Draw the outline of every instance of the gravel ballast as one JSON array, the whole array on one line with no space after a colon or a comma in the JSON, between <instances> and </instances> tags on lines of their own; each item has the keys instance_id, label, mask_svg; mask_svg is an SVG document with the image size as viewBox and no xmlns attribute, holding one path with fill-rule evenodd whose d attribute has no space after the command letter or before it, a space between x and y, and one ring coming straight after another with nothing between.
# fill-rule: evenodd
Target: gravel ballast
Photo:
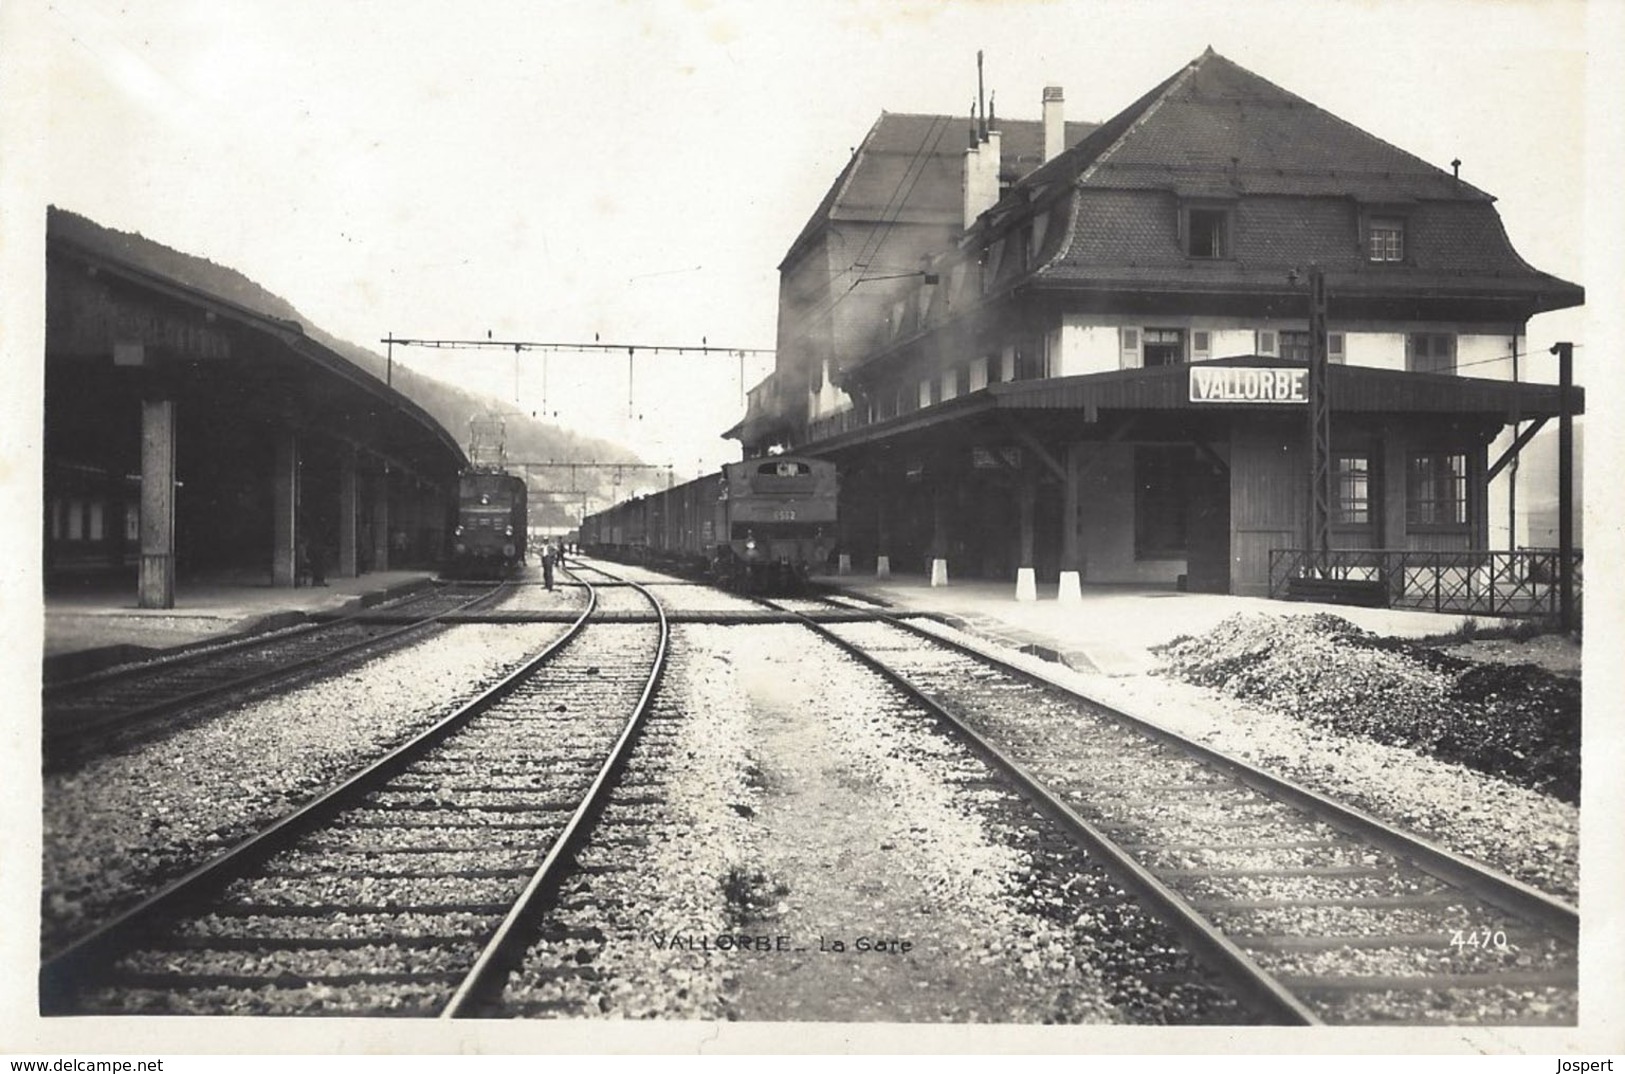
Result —
<instances>
[{"instance_id":1,"label":"gravel ballast","mask_svg":"<svg viewBox=\"0 0 1625 1074\"><path fill-rule=\"evenodd\" d=\"M607 818L643 821L631 838L617 831L579 859L594 870L570 880L507 1000L522 1013L767 1020L1098 1022L1244 1019L1132 901L1045 826L982 765L874 677L799 627L681 627L663 704L681 709L650 726L660 736L641 744Z\"/></svg>"},{"instance_id":2,"label":"gravel ballast","mask_svg":"<svg viewBox=\"0 0 1625 1074\"><path fill-rule=\"evenodd\" d=\"M1000 657L1076 691L1367 812L1388 823L1496 868L1553 895L1573 900L1578 890L1579 811L1576 807L1536 791L1413 750L1338 733L1204 687L1159 676L1107 677L1082 673L1027 654L1000 649ZM928 631L993 651L993 644L933 621L920 621Z\"/></svg>"},{"instance_id":3,"label":"gravel ballast","mask_svg":"<svg viewBox=\"0 0 1625 1074\"><path fill-rule=\"evenodd\" d=\"M51 951L298 804L442 716L543 647L564 628L554 623L533 626L471 625L455 627L365 665L278 696L259 699L210 720L44 779L42 946Z\"/></svg>"}]
</instances>

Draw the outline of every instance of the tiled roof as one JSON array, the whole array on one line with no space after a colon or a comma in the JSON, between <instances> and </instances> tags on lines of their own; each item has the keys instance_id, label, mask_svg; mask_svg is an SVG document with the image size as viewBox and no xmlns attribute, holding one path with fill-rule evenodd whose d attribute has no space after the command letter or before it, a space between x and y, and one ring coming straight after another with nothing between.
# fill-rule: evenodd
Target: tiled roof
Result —
<instances>
[{"instance_id":1,"label":"tiled roof","mask_svg":"<svg viewBox=\"0 0 1625 1074\"><path fill-rule=\"evenodd\" d=\"M1085 186L1166 189L1172 182L1218 180L1240 194L1294 192L1343 195L1363 200L1434 198L1489 200L1488 196L1442 170L1346 122L1209 50L1169 83L1166 90L1139 113L1127 135L1092 159L1078 180Z\"/></svg>"},{"instance_id":2,"label":"tiled roof","mask_svg":"<svg viewBox=\"0 0 1625 1074\"><path fill-rule=\"evenodd\" d=\"M787 252L784 263L791 261L797 251L834 219L959 224L962 211L961 186L964 154L969 140L969 117L882 112ZM1001 174L1013 183L1042 164L1042 122L999 118L995 122L1001 134ZM1065 124L1067 145L1083 140L1097 125L1083 122L1069 122Z\"/></svg>"},{"instance_id":3,"label":"tiled roof","mask_svg":"<svg viewBox=\"0 0 1625 1074\"><path fill-rule=\"evenodd\" d=\"M1031 198L1048 202L1045 191L1072 190L1067 243L1047 246L1030 279L1036 286L1145 285L1157 290L1240 290L1279 279L1284 269L1319 264L1328 272L1328 284L1373 292L1431 290L1527 298L1535 308L1549 309L1582 303L1582 289L1530 267L1512 248L1488 194L1357 128L1209 50L1080 143L1025 179L1003 205L1008 210ZM1179 198L1225 198L1235 205L1229 258L1206 262L1185 256L1177 233ZM1384 206L1399 207L1406 217L1406 262L1401 265L1370 264L1360 248L1359 212ZM1000 221L999 207L985 219Z\"/></svg>"}]
</instances>

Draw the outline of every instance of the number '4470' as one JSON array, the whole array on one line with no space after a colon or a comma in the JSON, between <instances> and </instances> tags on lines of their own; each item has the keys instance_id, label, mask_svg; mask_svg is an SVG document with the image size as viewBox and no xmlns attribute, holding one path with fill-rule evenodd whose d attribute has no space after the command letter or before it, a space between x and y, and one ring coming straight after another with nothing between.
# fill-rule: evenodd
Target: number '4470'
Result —
<instances>
[{"instance_id":1,"label":"number '4470'","mask_svg":"<svg viewBox=\"0 0 1625 1074\"><path fill-rule=\"evenodd\" d=\"M1507 950L1509 946L1505 931L1488 929L1478 930L1459 930L1451 930L1450 945L1460 950L1468 947Z\"/></svg>"}]
</instances>

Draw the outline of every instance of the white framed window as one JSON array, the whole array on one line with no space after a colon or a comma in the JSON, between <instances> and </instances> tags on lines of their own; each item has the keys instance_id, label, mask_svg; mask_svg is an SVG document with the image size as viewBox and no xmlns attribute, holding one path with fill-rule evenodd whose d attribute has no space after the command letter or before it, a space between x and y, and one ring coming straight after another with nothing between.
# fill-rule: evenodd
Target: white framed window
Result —
<instances>
[{"instance_id":1,"label":"white framed window","mask_svg":"<svg viewBox=\"0 0 1625 1074\"><path fill-rule=\"evenodd\" d=\"M101 541L104 537L104 503L99 500L93 500L88 503L89 512L87 538L92 541Z\"/></svg>"},{"instance_id":2,"label":"white framed window","mask_svg":"<svg viewBox=\"0 0 1625 1074\"><path fill-rule=\"evenodd\" d=\"M1344 333L1338 332L1328 332L1328 361L1335 364L1345 364L1346 360L1345 339Z\"/></svg>"},{"instance_id":3,"label":"white framed window","mask_svg":"<svg viewBox=\"0 0 1625 1074\"><path fill-rule=\"evenodd\" d=\"M1015 345L1011 343L1005 345L1000 356L999 378L1001 382L1013 382L1016 378L1016 362L1017 354Z\"/></svg>"},{"instance_id":4,"label":"white framed window","mask_svg":"<svg viewBox=\"0 0 1625 1074\"><path fill-rule=\"evenodd\" d=\"M1212 349L1212 333L1208 330L1191 330L1191 360L1196 361L1210 358Z\"/></svg>"},{"instance_id":5,"label":"white framed window","mask_svg":"<svg viewBox=\"0 0 1625 1074\"><path fill-rule=\"evenodd\" d=\"M932 405L932 381L929 379L924 379L920 381L918 389L918 405L921 409Z\"/></svg>"},{"instance_id":6,"label":"white framed window","mask_svg":"<svg viewBox=\"0 0 1625 1074\"><path fill-rule=\"evenodd\" d=\"M1371 470L1369 457L1365 454L1340 452L1333 455L1334 507L1335 522L1346 525L1367 525L1371 522L1370 485Z\"/></svg>"},{"instance_id":7,"label":"white framed window","mask_svg":"<svg viewBox=\"0 0 1625 1074\"><path fill-rule=\"evenodd\" d=\"M1121 368L1138 368L1142 366L1140 329L1136 327L1122 327L1120 331Z\"/></svg>"},{"instance_id":8,"label":"white framed window","mask_svg":"<svg viewBox=\"0 0 1625 1074\"><path fill-rule=\"evenodd\" d=\"M67 539L76 541L84 539L84 520L85 514L83 501L76 499L69 499L67 510Z\"/></svg>"},{"instance_id":9,"label":"white framed window","mask_svg":"<svg viewBox=\"0 0 1625 1074\"><path fill-rule=\"evenodd\" d=\"M1399 217L1385 216L1374 216L1368 219L1366 237L1367 259L1372 262L1391 263L1402 262L1405 258L1405 220Z\"/></svg>"},{"instance_id":10,"label":"white framed window","mask_svg":"<svg viewBox=\"0 0 1625 1074\"><path fill-rule=\"evenodd\" d=\"M1467 460L1464 454L1439 453L1419 453L1408 456L1406 491L1406 519L1409 526L1457 528L1467 526L1469 519Z\"/></svg>"},{"instance_id":11,"label":"white framed window","mask_svg":"<svg viewBox=\"0 0 1625 1074\"><path fill-rule=\"evenodd\" d=\"M946 401L956 397L958 384L958 369L949 369L942 372L940 379L940 400Z\"/></svg>"},{"instance_id":12,"label":"white framed window","mask_svg":"<svg viewBox=\"0 0 1625 1074\"><path fill-rule=\"evenodd\" d=\"M1255 335L1255 354L1262 356L1279 356L1279 334L1273 330L1258 330Z\"/></svg>"}]
</instances>

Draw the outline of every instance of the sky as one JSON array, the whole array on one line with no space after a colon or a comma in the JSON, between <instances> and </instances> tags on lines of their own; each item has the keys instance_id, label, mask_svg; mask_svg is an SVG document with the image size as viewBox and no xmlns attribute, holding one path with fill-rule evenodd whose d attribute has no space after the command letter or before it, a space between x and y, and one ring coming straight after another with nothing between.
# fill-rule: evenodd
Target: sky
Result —
<instances>
[{"instance_id":1,"label":"sky","mask_svg":"<svg viewBox=\"0 0 1625 1074\"><path fill-rule=\"evenodd\" d=\"M381 351L385 335L771 348L775 337L778 263L847 158L882 111L964 114L975 96L978 49L999 116L1037 119L1042 86L1062 85L1069 119L1102 121L1209 48L1439 167L1460 158L1462 177L1495 195L1513 244L1535 267L1591 285L1586 238L1587 105L1598 98L1585 46L1598 10L1580 0L1453 0L1191 3L1114 0L808 0L437 2L422 0L28 0L3 7L10 87L33 86L21 124L39 155L13 208L44 201L236 269L287 299L324 330ZM689 477L739 455L719 434L743 415L743 390L771 369L770 358L645 355L625 356L395 349L397 361L490 393L570 428L618 440ZM1562 337L1585 345L1586 311L1540 316L1529 326L1533 350Z\"/></svg>"}]
</instances>

